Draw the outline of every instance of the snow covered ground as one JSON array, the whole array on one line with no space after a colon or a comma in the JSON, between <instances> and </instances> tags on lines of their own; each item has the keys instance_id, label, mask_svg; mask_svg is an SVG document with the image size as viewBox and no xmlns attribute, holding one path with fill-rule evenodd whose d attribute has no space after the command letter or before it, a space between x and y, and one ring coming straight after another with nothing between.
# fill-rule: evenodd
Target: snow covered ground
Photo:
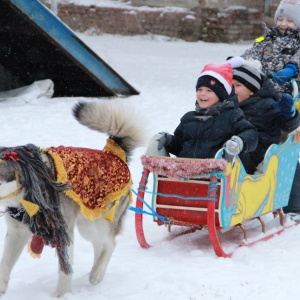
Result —
<instances>
[{"instance_id":1,"label":"snow covered ground","mask_svg":"<svg viewBox=\"0 0 300 300\"><path fill-rule=\"evenodd\" d=\"M215 255L205 231L183 236L172 241L158 242L168 234L166 228L158 227L149 216L144 216L146 236L155 246L147 250L142 249L136 240L134 224L134 212L128 211L124 230L117 240L117 246L102 282L97 286L89 285L88 274L92 265L93 255L91 246L76 233L75 240L75 255L73 289L71 294L67 294L63 299L78 300L158 300L232 300L299 299L300 291L298 275L300 267L300 226L292 228L270 240L251 247L243 247L236 250L230 259L219 258ZM221 63L230 55L239 55L252 44L213 44L201 42L186 42L159 36L145 36L127 37L107 35L95 36L79 34L83 41L133 86L140 91L140 95L122 99L142 116L145 135L148 139L160 130L173 132L184 112L194 109L195 97L195 85L202 67L207 63ZM80 100L90 101L94 99L76 98L38 98L34 92L28 97L18 97L6 102L0 102L1 146L11 146L32 143L42 147L63 145L88 147L100 149L105 145L106 136L98 134L78 124L71 114L72 107ZM51 299L56 286L57 276L57 262L54 249L46 247L40 259L34 259L24 250L12 273L9 290L1 299L18 300L26 299L39 300ZM137 189L142 169L139 157L145 152L145 146L137 149L130 167L132 172L135 190ZM3 216L0 220L0 251L2 252L6 230L5 220ZM239 232L232 233L228 232L223 235L229 240L228 247L232 247L232 241L241 236Z\"/></svg>"}]
</instances>

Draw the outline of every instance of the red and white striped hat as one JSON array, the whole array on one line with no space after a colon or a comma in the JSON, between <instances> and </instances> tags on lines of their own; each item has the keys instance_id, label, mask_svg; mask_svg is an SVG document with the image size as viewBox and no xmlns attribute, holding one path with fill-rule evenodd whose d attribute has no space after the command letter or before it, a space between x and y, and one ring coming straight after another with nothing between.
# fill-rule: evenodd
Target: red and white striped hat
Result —
<instances>
[{"instance_id":1,"label":"red and white striped hat","mask_svg":"<svg viewBox=\"0 0 300 300\"><path fill-rule=\"evenodd\" d=\"M229 64L218 65L212 64L206 64L201 72L196 85L196 92L200 86L204 86L209 88L216 93L220 101L222 101L228 98L232 91L232 75L233 77L232 66Z\"/></svg>"}]
</instances>

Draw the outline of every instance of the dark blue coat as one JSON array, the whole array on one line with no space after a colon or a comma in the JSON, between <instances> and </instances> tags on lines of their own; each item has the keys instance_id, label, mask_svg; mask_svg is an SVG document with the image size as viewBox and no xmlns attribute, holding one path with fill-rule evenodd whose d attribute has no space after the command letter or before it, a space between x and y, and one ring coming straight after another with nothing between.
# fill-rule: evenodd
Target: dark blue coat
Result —
<instances>
[{"instance_id":1,"label":"dark blue coat","mask_svg":"<svg viewBox=\"0 0 300 300\"><path fill-rule=\"evenodd\" d=\"M258 132L258 143L257 147L253 152L249 153L249 157L241 155L241 158L248 173L253 173L257 165L264 159L264 155L272 143L273 144L279 144L282 131L289 133L296 129L300 124L300 117L297 111L294 118L288 119L281 114L281 111L273 107L272 104L276 102L277 94L269 78L263 77L263 81L261 89L251 97L244 101L238 104L243 111L246 119L256 127Z\"/></svg>"},{"instance_id":2,"label":"dark blue coat","mask_svg":"<svg viewBox=\"0 0 300 300\"><path fill-rule=\"evenodd\" d=\"M252 151L256 148L258 139L256 128L248 121L244 117L242 110L238 108L235 108L233 102L228 100L217 103L210 108L202 110L198 109L188 112L181 118L180 123L174 132L170 144L166 147L167 151L179 157L198 158L214 158L217 151L223 147L224 143L234 135L238 136L244 141L243 152Z\"/></svg>"}]
</instances>

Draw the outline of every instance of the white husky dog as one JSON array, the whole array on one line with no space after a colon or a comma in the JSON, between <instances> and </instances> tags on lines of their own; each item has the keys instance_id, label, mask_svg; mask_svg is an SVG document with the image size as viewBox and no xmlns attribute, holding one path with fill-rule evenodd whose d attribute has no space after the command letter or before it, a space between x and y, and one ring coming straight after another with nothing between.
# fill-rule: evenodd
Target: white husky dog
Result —
<instances>
[{"instance_id":1,"label":"white husky dog","mask_svg":"<svg viewBox=\"0 0 300 300\"><path fill-rule=\"evenodd\" d=\"M74 227L77 226L80 233L84 238L92 243L94 250L94 262L89 278L90 284L98 284L103 278L108 264L115 247L115 238L122 228L122 222L129 204L131 180L127 162L135 148L143 145L142 133L136 117L126 108L125 104L115 100L101 101L99 102L78 103L73 110L74 116L80 123L92 129L109 135L109 145L105 147L103 151L95 150L88 152L88 156L93 158L94 152L106 163L101 175L108 183L113 197L98 206L98 215L94 215L91 206L87 209L79 202L71 182L62 176L59 181L56 157L58 152L51 156L47 150L40 149L33 145L28 145L8 148L4 147L0 148L0 205L6 207L6 219L8 228L0 268L0 296L4 294L7 290L11 272L23 249L32 237L39 237L43 244L55 246L59 262L59 277L55 296L60 297L71 291ZM88 175L82 178L83 185L79 186L80 192L84 191L88 183L91 183L103 192L102 180L93 179L95 175L93 171L100 167L96 162L89 164L84 168L85 157L79 157L69 169L73 171L86 169ZM123 172L128 177L120 179L126 183L123 188L115 183ZM72 147L68 147L64 156L72 156ZM112 159L116 170L110 169L108 174L103 171L112 166ZM91 193L91 187L86 188L86 194ZM114 171L114 179L109 178ZM103 160L102 152L106 155ZM118 170L119 164L122 170ZM110 211L110 217L106 218ZM91 177L90 181L87 176Z\"/></svg>"}]
</instances>

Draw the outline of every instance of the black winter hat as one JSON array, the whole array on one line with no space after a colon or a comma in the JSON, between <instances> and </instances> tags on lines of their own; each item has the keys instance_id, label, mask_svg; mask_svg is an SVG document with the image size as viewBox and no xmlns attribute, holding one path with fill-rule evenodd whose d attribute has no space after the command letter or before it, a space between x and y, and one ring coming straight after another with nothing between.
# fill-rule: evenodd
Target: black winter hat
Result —
<instances>
[{"instance_id":1,"label":"black winter hat","mask_svg":"<svg viewBox=\"0 0 300 300\"><path fill-rule=\"evenodd\" d=\"M197 90L201 87L203 86L208 88L212 90L218 97L220 102L223 101L229 97L228 93L222 84L215 78L211 76L207 75L200 77L197 82L196 89Z\"/></svg>"},{"instance_id":2,"label":"black winter hat","mask_svg":"<svg viewBox=\"0 0 300 300\"><path fill-rule=\"evenodd\" d=\"M228 98L232 90L232 68L230 64L216 65L212 64L208 64L204 66L201 72L196 85L196 91L202 86L208 87L210 89L219 97L219 101L223 101Z\"/></svg>"}]
</instances>

